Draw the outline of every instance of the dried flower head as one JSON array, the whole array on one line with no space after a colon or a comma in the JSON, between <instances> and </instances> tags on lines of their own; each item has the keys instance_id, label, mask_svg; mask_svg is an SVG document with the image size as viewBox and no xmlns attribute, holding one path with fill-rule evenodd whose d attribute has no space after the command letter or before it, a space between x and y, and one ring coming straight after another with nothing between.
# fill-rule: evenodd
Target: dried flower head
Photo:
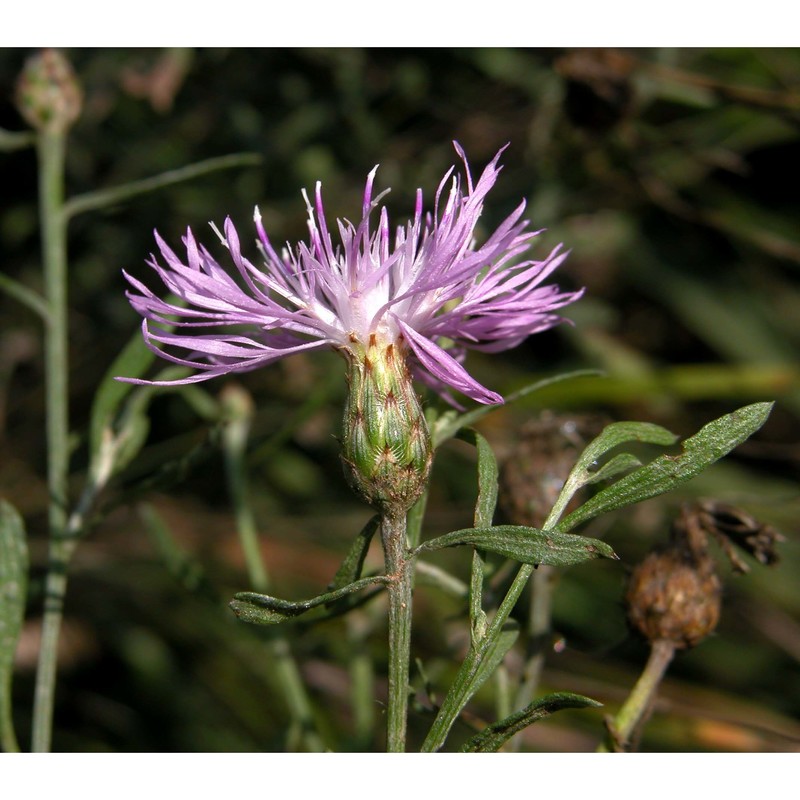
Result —
<instances>
[{"instance_id":1,"label":"dried flower head","mask_svg":"<svg viewBox=\"0 0 800 800\"><path fill-rule=\"evenodd\" d=\"M692 648L714 631L720 618L722 584L715 571L713 561L707 554L699 557L688 548L680 545L672 546L649 554L634 570L625 596L629 622L648 642L667 641L672 643L676 649Z\"/></svg>"},{"instance_id":2,"label":"dried flower head","mask_svg":"<svg viewBox=\"0 0 800 800\"><path fill-rule=\"evenodd\" d=\"M465 179L447 172L436 191L433 213L424 214L422 192L418 189L414 217L391 236L386 207L377 208L383 194L372 197L377 166L367 178L359 223L336 220L339 242L335 245L324 212L320 183L311 202L305 192L310 240L278 252L269 240L256 208L255 224L263 265L259 268L243 255L235 225L227 218L221 237L241 281L237 282L187 230L183 260L156 234L164 266L153 256L149 262L169 290L182 299L183 305L162 300L135 277L125 274L133 289L128 295L133 307L142 315L145 341L164 358L198 371L189 377L165 383L185 384L258 368L292 353L333 346L349 358L371 346L394 346L395 354L408 363L413 375L456 404L448 391L453 389L481 403L501 403L503 397L476 382L462 365L467 348L493 353L512 348L529 336L563 321L554 311L577 299L582 292L562 292L556 285L541 285L566 257L558 246L544 260L515 262L528 249L537 232L527 231L523 202L479 247L473 238L485 197L498 178L500 151L474 183L462 148L454 145L464 164ZM216 330L233 324L240 329L235 333Z\"/></svg>"}]
</instances>

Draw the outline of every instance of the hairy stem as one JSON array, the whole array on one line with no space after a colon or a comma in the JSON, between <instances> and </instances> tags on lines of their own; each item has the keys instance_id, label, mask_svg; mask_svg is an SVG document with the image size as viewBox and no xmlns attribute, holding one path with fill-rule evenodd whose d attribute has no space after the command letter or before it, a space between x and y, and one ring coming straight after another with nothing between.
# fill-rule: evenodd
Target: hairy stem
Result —
<instances>
[{"instance_id":1,"label":"hairy stem","mask_svg":"<svg viewBox=\"0 0 800 800\"><path fill-rule=\"evenodd\" d=\"M387 738L387 752L405 752L409 684L410 647L412 612L413 560L409 556L406 539L406 518L404 514L394 515L386 513L382 520L382 536L385 559L385 569L389 581L387 585L389 597L389 684Z\"/></svg>"}]
</instances>

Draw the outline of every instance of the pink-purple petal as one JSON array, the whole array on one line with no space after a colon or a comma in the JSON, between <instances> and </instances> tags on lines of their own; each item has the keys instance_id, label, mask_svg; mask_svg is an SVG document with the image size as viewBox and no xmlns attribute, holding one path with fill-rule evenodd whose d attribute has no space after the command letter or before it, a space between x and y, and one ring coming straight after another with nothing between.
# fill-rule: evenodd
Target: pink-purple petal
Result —
<instances>
[{"instance_id":1,"label":"pink-purple petal","mask_svg":"<svg viewBox=\"0 0 800 800\"><path fill-rule=\"evenodd\" d=\"M474 181L464 149L453 143L464 172L446 171L434 194L433 213L425 213L421 189L416 192L413 218L391 235L387 209L379 204L388 190L375 194L376 167L368 173L359 220L354 224L343 218L329 225L325 215L321 186L318 182L311 200L303 191L308 215L308 240L279 253L272 247L257 208L253 219L263 264L258 268L243 253L239 234L230 218L225 218L223 243L233 268L222 266L188 229L183 237L184 261L155 233L161 261L153 254L147 262L179 303L161 299L140 280L126 273L131 305L143 317L145 341L163 358L198 370L198 374L165 385L187 384L234 372L247 371L299 351L328 346L347 348L352 338L363 341L375 334L407 342L412 369L455 406L446 386L481 403L500 403L502 398L473 379L461 363L466 348L496 353L515 346L529 336L565 321L553 311L578 299L582 292L562 292L556 285L542 285L568 255L557 247L542 261L522 260L540 231L529 231L524 200L477 247L473 241L485 199L499 177L502 148ZM451 339L455 348L448 352L435 343L441 336ZM222 326L236 326L238 334L219 331Z\"/></svg>"},{"instance_id":2,"label":"pink-purple petal","mask_svg":"<svg viewBox=\"0 0 800 800\"><path fill-rule=\"evenodd\" d=\"M441 382L483 404L499 404L504 402L502 396L486 388L473 379L465 369L451 356L442 348L415 331L400 320L397 321L412 351L422 366Z\"/></svg>"}]
</instances>

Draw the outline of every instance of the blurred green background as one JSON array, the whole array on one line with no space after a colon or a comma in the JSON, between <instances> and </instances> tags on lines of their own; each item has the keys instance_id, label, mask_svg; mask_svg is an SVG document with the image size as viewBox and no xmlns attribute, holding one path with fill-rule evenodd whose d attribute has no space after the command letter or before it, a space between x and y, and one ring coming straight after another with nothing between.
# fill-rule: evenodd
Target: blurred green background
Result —
<instances>
[{"instance_id":1,"label":"blurred green background","mask_svg":"<svg viewBox=\"0 0 800 800\"><path fill-rule=\"evenodd\" d=\"M586 286L586 296L565 314L576 323L537 336L501 357L470 356L470 369L487 385L505 394L533 379L572 369L599 368L605 376L568 381L486 417L479 427L503 457L524 425L546 409L658 422L683 435L749 401L779 400L767 426L733 455L675 494L598 521L585 531L612 543L622 563L593 563L561 572L556 592L553 645L548 653L543 689L583 692L607 704L604 710L563 713L526 731L523 750L592 751L603 735L602 716L624 699L646 658L647 648L627 630L621 599L629 569L654 545L663 543L681 502L696 496L731 502L784 532L779 565L725 578L723 618L715 636L674 661L642 744L642 750L796 750L800 744L800 549L797 544L800 389L796 353L800 337L800 194L800 50L247 49L67 51L85 90L85 109L70 137L67 170L70 195L117 185L225 153L258 152L261 165L216 173L75 220L70 228L71 382L75 492L82 486L89 407L102 375L140 323L124 297L123 268L157 286L143 262L154 247L154 227L176 248L187 225L225 262L208 222L233 217L243 242L252 242L252 207L258 204L273 242L296 241L307 233L300 188L323 182L329 216L357 216L366 173L375 165L395 224L413 212L414 190L422 186L428 205L444 171L457 160L451 141L460 141L476 174L506 142L501 178L489 198L481 227L484 235L526 197L533 228L543 228L536 256L563 242L572 253L556 278L563 287ZM263 632L234 620L225 603L248 586L222 472L218 428L197 397L170 391L154 400L148 445L107 492L96 526L78 551L67 601L54 739L55 750L192 751L283 750L297 745L263 648ZM344 393L343 364L334 354L299 356L234 381L252 395L256 410L250 449L255 511L275 595L307 598L323 590L370 512L350 494L338 464L337 432ZM12 299L0 294L0 490L26 517L34 560L29 614L18 656L14 712L21 741L27 741L45 558L46 505L42 338L36 317ZM382 748L382 706L376 700L374 737L353 716L349 692L358 657L370 654L377 661L379 697L386 653L383 607L377 600L349 618L287 629L329 747L340 751ZM41 288L34 152L0 153L0 269L30 287ZM413 647L435 694L442 697L467 642L463 604L418 586ZM474 456L468 448L450 444L438 455L425 531L431 535L470 525L475 492ZM13 103L14 84L28 51L0 50L0 128L24 129ZM452 738L452 748L493 716L492 684L482 690ZM411 748L419 744L431 720L422 694L411 715ZM450 554L436 561L467 578L467 556ZM227 381L202 385L216 397Z\"/></svg>"}]
</instances>

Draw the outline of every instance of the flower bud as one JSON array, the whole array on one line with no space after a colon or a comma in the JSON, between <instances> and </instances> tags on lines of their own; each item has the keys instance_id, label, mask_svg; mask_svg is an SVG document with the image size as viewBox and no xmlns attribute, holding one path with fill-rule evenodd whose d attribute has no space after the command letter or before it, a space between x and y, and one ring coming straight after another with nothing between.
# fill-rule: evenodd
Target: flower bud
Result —
<instances>
[{"instance_id":1,"label":"flower bud","mask_svg":"<svg viewBox=\"0 0 800 800\"><path fill-rule=\"evenodd\" d=\"M366 347L356 340L345 353L349 364L348 376L349 392L344 414L342 455L345 471L353 489L369 503L381 511L397 515L405 513L424 490L432 460L431 440L419 400L414 390L410 373L401 344L380 342L373 333Z\"/></svg>"},{"instance_id":2,"label":"flower bud","mask_svg":"<svg viewBox=\"0 0 800 800\"><path fill-rule=\"evenodd\" d=\"M82 107L83 94L71 65L60 51L52 49L46 49L28 59L17 83L16 104L21 116L37 131L53 133L65 133L79 117Z\"/></svg>"}]
</instances>

